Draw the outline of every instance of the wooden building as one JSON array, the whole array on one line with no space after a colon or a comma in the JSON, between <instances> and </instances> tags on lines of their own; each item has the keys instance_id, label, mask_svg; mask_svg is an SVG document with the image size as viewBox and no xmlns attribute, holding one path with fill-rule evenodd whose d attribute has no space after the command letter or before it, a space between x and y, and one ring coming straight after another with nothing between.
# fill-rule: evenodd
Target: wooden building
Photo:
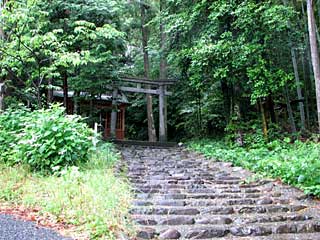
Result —
<instances>
[{"instance_id":1,"label":"wooden building","mask_svg":"<svg viewBox=\"0 0 320 240\"><path fill-rule=\"evenodd\" d=\"M85 117L89 116L92 111L94 112L94 117L99 124L105 138L109 138L110 137L112 105L112 94L103 94L98 96L90 97L89 93L83 92L79 93L75 98L75 91L68 91L68 97L67 101L68 107L68 114L72 114L76 113L81 115ZM117 114L116 135L116 139L122 140L125 139L125 110L129 103L126 96L120 91L117 98L117 107L118 111ZM53 91L54 101L64 103L64 96L63 91Z\"/></svg>"}]
</instances>

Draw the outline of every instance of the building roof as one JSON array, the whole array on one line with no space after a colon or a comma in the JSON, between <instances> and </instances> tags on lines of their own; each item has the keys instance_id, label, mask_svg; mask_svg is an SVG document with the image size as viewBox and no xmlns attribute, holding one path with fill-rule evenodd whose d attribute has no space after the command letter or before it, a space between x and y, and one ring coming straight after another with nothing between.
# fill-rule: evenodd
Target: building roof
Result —
<instances>
[{"instance_id":1,"label":"building roof","mask_svg":"<svg viewBox=\"0 0 320 240\"><path fill-rule=\"evenodd\" d=\"M99 100L111 102L112 100L112 94L108 93L104 93L106 94L96 95L93 97L97 100ZM117 101L120 103L123 103L128 104L129 102L126 96L121 92L119 92ZM64 96L64 94L62 90L54 90L53 92L53 96L63 98ZM87 98L85 97L90 97L90 93L86 92L80 92L80 96L78 97ZM68 98L73 98L75 93L75 91L68 91Z\"/></svg>"}]
</instances>

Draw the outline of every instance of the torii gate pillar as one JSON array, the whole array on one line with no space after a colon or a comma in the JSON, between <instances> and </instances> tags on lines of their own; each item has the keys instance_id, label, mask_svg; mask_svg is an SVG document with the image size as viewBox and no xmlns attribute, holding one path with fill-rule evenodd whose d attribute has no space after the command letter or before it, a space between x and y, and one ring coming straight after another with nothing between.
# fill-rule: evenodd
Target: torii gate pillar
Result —
<instances>
[{"instance_id":1,"label":"torii gate pillar","mask_svg":"<svg viewBox=\"0 0 320 240\"><path fill-rule=\"evenodd\" d=\"M117 116L117 106L118 88L116 87L114 87L112 94L112 111L111 116L110 131L110 135L111 139L116 139L116 134Z\"/></svg>"},{"instance_id":2,"label":"torii gate pillar","mask_svg":"<svg viewBox=\"0 0 320 240\"><path fill-rule=\"evenodd\" d=\"M166 142L167 140L167 134L166 127L167 129L166 122L166 118L165 113L166 115L165 106L165 85L161 84L159 87L159 141L162 142Z\"/></svg>"}]
</instances>

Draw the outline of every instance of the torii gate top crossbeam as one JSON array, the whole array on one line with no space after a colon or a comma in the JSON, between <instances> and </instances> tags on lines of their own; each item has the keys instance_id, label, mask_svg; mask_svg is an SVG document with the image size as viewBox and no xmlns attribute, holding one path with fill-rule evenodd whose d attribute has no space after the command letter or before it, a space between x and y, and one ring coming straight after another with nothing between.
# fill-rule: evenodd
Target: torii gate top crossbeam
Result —
<instances>
[{"instance_id":1,"label":"torii gate top crossbeam","mask_svg":"<svg viewBox=\"0 0 320 240\"><path fill-rule=\"evenodd\" d=\"M160 80L162 79L157 80L153 80L145 78L138 78L128 77L124 77L120 79L124 82L138 83L142 84L155 85L172 85L176 83L176 81L174 80L166 79Z\"/></svg>"},{"instance_id":2,"label":"torii gate top crossbeam","mask_svg":"<svg viewBox=\"0 0 320 240\"><path fill-rule=\"evenodd\" d=\"M166 79L162 80L153 80L145 78L126 77L122 77L118 82L119 86L118 85L118 89L125 92L140 93L150 94L159 95L161 94L161 87L163 86L167 86L175 84L176 80L170 80ZM129 84L137 84L137 86L136 87L122 86L121 82L125 82ZM168 92L165 87L164 91L164 95L167 96L171 96L173 92ZM145 88L141 88L141 84L147 85L150 87ZM152 88L156 88L157 89L152 89Z\"/></svg>"}]
</instances>

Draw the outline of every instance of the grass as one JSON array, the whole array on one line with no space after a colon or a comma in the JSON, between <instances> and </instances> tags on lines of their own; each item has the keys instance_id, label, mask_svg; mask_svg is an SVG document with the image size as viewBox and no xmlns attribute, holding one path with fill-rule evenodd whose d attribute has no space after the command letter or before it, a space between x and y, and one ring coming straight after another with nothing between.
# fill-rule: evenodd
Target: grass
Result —
<instances>
[{"instance_id":1,"label":"grass","mask_svg":"<svg viewBox=\"0 0 320 240\"><path fill-rule=\"evenodd\" d=\"M112 168L119 156L115 152L111 144L104 144L99 147L97 152L91 156L90 161L79 167L71 167L67 169L56 169L55 175L49 176L45 176L30 172L27 166L18 166L10 167L3 164L0 167L0 201L20 205L27 207L40 209L40 214L50 213L58 222L75 225L75 229L83 238L96 239L116 239L119 232L122 231L126 232L130 231L130 222L127 215L131 198L129 186L125 180L114 176Z\"/></svg>"},{"instance_id":2,"label":"grass","mask_svg":"<svg viewBox=\"0 0 320 240\"><path fill-rule=\"evenodd\" d=\"M311 141L307 142L296 141L292 144L287 138L283 141L277 140L271 142L259 143L249 143L244 147L231 145L221 140L219 141L207 139L203 140L196 140L189 142L189 147L192 149L202 153L206 156L218 160L232 162L234 165L243 167L264 176L281 179L285 183L292 185L304 190L308 194L320 197L320 163L319 159L320 153L320 144Z\"/></svg>"}]
</instances>

